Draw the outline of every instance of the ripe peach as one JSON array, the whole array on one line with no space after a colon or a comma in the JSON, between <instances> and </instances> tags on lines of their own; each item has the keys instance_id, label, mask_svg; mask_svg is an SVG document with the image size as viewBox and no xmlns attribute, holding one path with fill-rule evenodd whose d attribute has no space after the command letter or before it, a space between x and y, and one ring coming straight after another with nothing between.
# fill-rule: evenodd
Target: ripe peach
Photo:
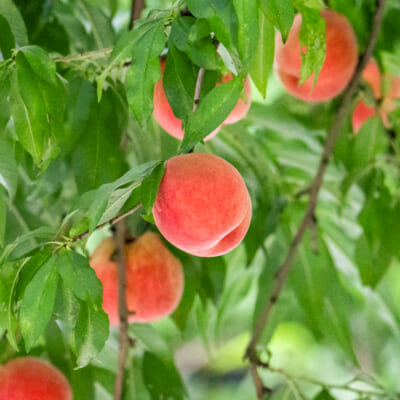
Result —
<instances>
[{"instance_id":1,"label":"ripe peach","mask_svg":"<svg viewBox=\"0 0 400 400\"><path fill-rule=\"evenodd\" d=\"M32 357L23 357L11 361L0 367L0 400L73 400L71 388L67 380L61 372L52 365L38 358Z\"/></svg>"},{"instance_id":2,"label":"ripe peach","mask_svg":"<svg viewBox=\"0 0 400 400\"><path fill-rule=\"evenodd\" d=\"M182 121L175 116L169 103L164 90L162 79L156 83L154 88L153 103L154 110L153 114L155 119L166 132L175 137L182 140L184 135L184 132L182 128ZM249 108L250 108L251 96L251 87L249 78L247 77L245 84L246 103L240 98L236 105L222 125L225 124L232 124L238 121L246 115ZM222 126L220 126L209 134L204 140L210 140L218 133ZM232 74L222 76L222 84L232 79ZM161 61L161 69L163 73L165 69L165 61Z\"/></svg>"},{"instance_id":3,"label":"ripe peach","mask_svg":"<svg viewBox=\"0 0 400 400\"><path fill-rule=\"evenodd\" d=\"M374 116L376 112L375 108L367 105L361 100L359 100L353 112L352 119L353 132L357 133L367 119Z\"/></svg>"},{"instance_id":4,"label":"ripe peach","mask_svg":"<svg viewBox=\"0 0 400 400\"><path fill-rule=\"evenodd\" d=\"M350 24L345 17L338 13L328 9L321 10L321 17L325 19L326 27L326 57L314 88L313 83L314 78L312 74L303 84L299 85L301 64L301 50L303 54L307 51L306 47L300 49L299 33L301 28L302 18L300 14L296 15L286 43L284 45L279 34L277 36L276 45L275 68L284 86L290 94L301 99L312 102L325 101L330 99L342 92L350 80L355 70L358 59L358 49L356 37Z\"/></svg>"},{"instance_id":5,"label":"ripe peach","mask_svg":"<svg viewBox=\"0 0 400 400\"><path fill-rule=\"evenodd\" d=\"M175 310L182 296L184 279L182 267L180 261L169 252L157 234L148 232L132 242L125 245L126 261L126 298L128 311L135 313L128 317L129 322L152 322L169 315ZM111 258L116 249L114 239L110 237L103 240L95 250L90 259L90 264L95 271L97 276L103 285L103 307L113 325L119 325L117 264Z\"/></svg>"},{"instance_id":6,"label":"ripe peach","mask_svg":"<svg viewBox=\"0 0 400 400\"><path fill-rule=\"evenodd\" d=\"M190 254L203 257L211 257L220 255L228 252L239 244L246 234L250 223L252 211L251 200L244 181L238 171L226 161L214 155L202 153L192 153L173 157L168 160L156 199L153 210L154 219L158 228L165 238L177 247Z\"/></svg>"},{"instance_id":7,"label":"ripe peach","mask_svg":"<svg viewBox=\"0 0 400 400\"><path fill-rule=\"evenodd\" d=\"M370 84L373 95L377 99L381 99L381 75L376 61L372 59L369 62L363 72L363 78L366 82ZM359 100L354 110L352 116L352 120L353 130L356 134L366 120L376 114L375 108L367 105L361 100Z\"/></svg>"}]
</instances>

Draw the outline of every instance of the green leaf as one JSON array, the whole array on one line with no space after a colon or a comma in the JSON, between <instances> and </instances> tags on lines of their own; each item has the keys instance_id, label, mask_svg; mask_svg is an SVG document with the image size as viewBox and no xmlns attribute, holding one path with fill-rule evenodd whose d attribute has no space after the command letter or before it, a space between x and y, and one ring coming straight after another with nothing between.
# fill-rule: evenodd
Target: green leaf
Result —
<instances>
[{"instance_id":1,"label":"green leaf","mask_svg":"<svg viewBox=\"0 0 400 400\"><path fill-rule=\"evenodd\" d=\"M261 12L258 17L259 29L259 35L254 55L250 63L249 70L252 80L262 96L266 98L268 80L272 69L274 59L275 39L275 32L273 26L267 18Z\"/></svg>"},{"instance_id":2,"label":"green leaf","mask_svg":"<svg viewBox=\"0 0 400 400\"><path fill-rule=\"evenodd\" d=\"M83 367L89 363L102 349L109 334L109 327L108 318L102 307L102 286L94 271L90 266L87 259L77 253L69 251L65 251L59 255L55 262L64 287L67 291L72 293L79 302L80 306L78 317L76 323L74 336L75 348L75 352L78 358L77 363L79 368Z\"/></svg>"},{"instance_id":3,"label":"green leaf","mask_svg":"<svg viewBox=\"0 0 400 400\"><path fill-rule=\"evenodd\" d=\"M167 365L153 353L145 352L143 359L143 378L146 386L151 395L151 399L154 400L173 398L175 400L182 400L186 398L186 392L180 377L173 364L171 362ZM157 374L153 372L157 370Z\"/></svg>"},{"instance_id":4,"label":"green leaf","mask_svg":"<svg viewBox=\"0 0 400 400\"><path fill-rule=\"evenodd\" d=\"M0 247L3 247L5 243L6 224L7 212L7 204L5 191L0 185Z\"/></svg>"},{"instance_id":5,"label":"green leaf","mask_svg":"<svg viewBox=\"0 0 400 400\"><path fill-rule=\"evenodd\" d=\"M295 0L295 4L302 16L302 22L299 36L301 49L305 45L307 49L305 54L301 51L301 67L300 71L301 77L299 84L304 83L313 73L314 84L317 82L318 75L321 70L325 60L326 52L326 44L325 21L320 15L320 10L323 6L316 8L310 8L304 4L304 0Z\"/></svg>"},{"instance_id":6,"label":"green leaf","mask_svg":"<svg viewBox=\"0 0 400 400\"><path fill-rule=\"evenodd\" d=\"M152 20L151 23L141 25L133 31L135 34L132 39L133 45L131 49L131 66L128 71L126 77L126 87L128 102L137 121L142 125L148 120L152 113L153 109L153 92L155 83L160 79L161 75L159 56L164 48L165 39L164 38L164 24L163 20Z\"/></svg>"},{"instance_id":7,"label":"green leaf","mask_svg":"<svg viewBox=\"0 0 400 400\"><path fill-rule=\"evenodd\" d=\"M84 118L84 129L82 129L82 136L75 146L72 165L75 175L78 188L81 193L96 188L105 183L112 181L120 176L123 166L123 162L120 144L121 138L126 126L126 110L120 105L118 96L110 88L105 92L100 103L95 102L95 89L92 85L90 96L90 109L85 109L86 115L77 114L79 117ZM81 87L86 93L87 88Z\"/></svg>"},{"instance_id":8,"label":"green leaf","mask_svg":"<svg viewBox=\"0 0 400 400\"><path fill-rule=\"evenodd\" d=\"M160 162L153 170L149 176L143 180L141 187L141 198L143 206L147 214L151 214L155 200L156 199L160 183L165 171L165 162Z\"/></svg>"},{"instance_id":9,"label":"green leaf","mask_svg":"<svg viewBox=\"0 0 400 400\"><path fill-rule=\"evenodd\" d=\"M14 119L16 132L19 140L23 146L31 155L38 166L43 166L51 160L59 150L57 143L57 137L63 133L64 102L64 90L60 81L56 76L53 62L48 58L47 54L37 47L31 47L17 53L16 60L17 70L12 73L11 85L12 89L10 94L11 110Z\"/></svg>"},{"instance_id":10,"label":"green leaf","mask_svg":"<svg viewBox=\"0 0 400 400\"><path fill-rule=\"evenodd\" d=\"M144 177L146 177L152 170L157 161L152 161L147 163L139 165L133 168L117 180L111 183L103 185L95 191L87 193L81 198L83 199L86 197L89 201L88 209L89 225L90 231L93 231L99 222L103 214L107 213L110 218L114 217L119 210L115 208L113 214L108 213L108 206L113 206L113 204L110 205L110 199L113 192L120 187L129 184L132 190L140 185ZM120 204L121 208L124 204Z\"/></svg>"},{"instance_id":11,"label":"green leaf","mask_svg":"<svg viewBox=\"0 0 400 400\"><path fill-rule=\"evenodd\" d=\"M264 243L266 238L275 231L279 223L281 215L286 206L286 200L279 196L272 205L270 205L260 202L260 206L255 209L251 224L244 240L245 246L246 246L247 260L248 265L250 265L254 258L260 246L260 242Z\"/></svg>"},{"instance_id":12,"label":"green leaf","mask_svg":"<svg viewBox=\"0 0 400 400\"><path fill-rule=\"evenodd\" d=\"M87 303L80 301L80 308L75 328L74 343L75 341L75 351L77 358L77 367L81 368L89 364L92 359L96 357L103 348L105 343L109 336L109 322L107 314L103 310L103 309L91 303Z\"/></svg>"},{"instance_id":13,"label":"green leaf","mask_svg":"<svg viewBox=\"0 0 400 400\"><path fill-rule=\"evenodd\" d=\"M258 18L258 0L232 0L235 8L238 21L238 32L237 47L242 61L244 65L247 65L254 55L258 41L259 31L259 26L255 22Z\"/></svg>"},{"instance_id":14,"label":"green leaf","mask_svg":"<svg viewBox=\"0 0 400 400\"><path fill-rule=\"evenodd\" d=\"M2 0L0 3L0 15L5 19L6 19L10 27L16 43L19 47L28 44L28 39L26 27L23 19L18 9L14 4L12 0Z\"/></svg>"},{"instance_id":15,"label":"green leaf","mask_svg":"<svg viewBox=\"0 0 400 400\"><path fill-rule=\"evenodd\" d=\"M217 69L219 61L215 44L214 44L210 35L211 31L207 20L201 18L196 20L195 18L186 16L184 17L179 17L172 22L171 33L169 38L168 53L168 58L170 53L172 44L181 51L187 54L187 55L197 66L212 70Z\"/></svg>"},{"instance_id":16,"label":"green leaf","mask_svg":"<svg viewBox=\"0 0 400 400\"><path fill-rule=\"evenodd\" d=\"M183 153L187 152L197 144L201 140L214 130L224 121L236 104L239 98L243 85L241 77L237 77L228 82L220 85L210 91L202 100L197 110L189 118L186 126L184 138L181 145L180 152Z\"/></svg>"},{"instance_id":17,"label":"green leaf","mask_svg":"<svg viewBox=\"0 0 400 400\"><path fill-rule=\"evenodd\" d=\"M281 33L283 41L285 42L289 34L290 29L293 23L295 13L293 7L292 0L261 0L262 8L266 17L272 25L274 25Z\"/></svg>"},{"instance_id":18,"label":"green leaf","mask_svg":"<svg viewBox=\"0 0 400 400\"><path fill-rule=\"evenodd\" d=\"M71 251L65 251L57 257L55 263L59 273L65 287L70 290L78 299L86 302L90 301L99 308L101 308L102 300L102 286L96 275L95 271L90 266L87 259L79 254Z\"/></svg>"},{"instance_id":19,"label":"green leaf","mask_svg":"<svg viewBox=\"0 0 400 400\"><path fill-rule=\"evenodd\" d=\"M327 390L323 390L317 394L314 398L314 400L335 400L335 398L331 396L329 392Z\"/></svg>"},{"instance_id":20,"label":"green leaf","mask_svg":"<svg viewBox=\"0 0 400 400\"><path fill-rule=\"evenodd\" d=\"M59 277L54 262L53 257L47 261L41 267L27 286L22 300L20 314L20 323L21 331L25 344L28 353L35 344L44 331L51 317L53 311L58 281Z\"/></svg>"},{"instance_id":21,"label":"green leaf","mask_svg":"<svg viewBox=\"0 0 400 400\"><path fill-rule=\"evenodd\" d=\"M80 10L88 23L90 24L91 30L95 44L94 48L100 49L105 48L113 44L115 35L112 27L111 20L103 13L102 9L91 4L85 0L79 0L76 2L80 5Z\"/></svg>"},{"instance_id":22,"label":"green leaf","mask_svg":"<svg viewBox=\"0 0 400 400\"><path fill-rule=\"evenodd\" d=\"M55 237L56 231L52 228L45 227L41 227L34 230L28 232L18 237L11 243L7 245L3 252L0 256L0 262L10 261L16 259L24 257L35 249L42 245L39 243L47 242L51 240Z\"/></svg>"},{"instance_id":23,"label":"green leaf","mask_svg":"<svg viewBox=\"0 0 400 400\"><path fill-rule=\"evenodd\" d=\"M9 107L8 96L10 89L10 75L8 69L4 68L0 68L0 133L3 129L7 124L7 123L10 118L10 112Z\"/></svg>"},{"instance_id":24,"label":"green leaf","mask_svg":"<svg viewBox=\"0 0 400 400\"><path fill-rule=\"evenodd\" d=\"M5 18L4 16L0 15L0 50L2 54L4 59L12 58L11 57L12 53L11 49L15 48L15 42L13 34L11 30L11 28L8 22Z\"/></svg>"},{"instance_id":25,"label":"green leaf","mask_svg":"<svg viewBox=\"0 0 400 400\"><path fill-rule=\"evenodd\" d=\"M7 331L7 337L13 348L17 351L19 351L16 337L17 325L16 314L17 307L16 288L20 272L24 265L24 261L18 261L0 265L0 326Z\"/></svg>"},{"instance_id":26,"label":"green leaf","mask_svg":"<svg viewBox=\"0 0 400 400\"><path fill-rule=\"evenodd\" d=\"M183 120L192 112L195 87L197 74L195 68L186 55L181 52L171 43L170 44L163 77L163 87L169 103L176 117Z\"/></svg>"},{"instance_id":27,"label":"green leaf","mask_svg":"<svg viewBox=\"0 0 400 400\"><path fill-rule=\"evenodd\" d=\"M228 0L222 0L218 1L214 0L187 0L186 3L189 9L194 16L198 18L203 18L208 21L211 31L215 33L216 38L220 41L229 52L236 70L239 73L242 69L242 65L237 48L238 36L238 18L232 1Z\"/></svg>"},{"instance_id":28,"label":"green leaf","mask_svg":"<svg viewBox=\"0 0 400 400\"><path fill-rule=\"evenodd\" d=\"M17 188L18 178L18 173L17 164L14 157L14 147L12 142L4 136L0 134L0 183L8 192L9 196L11 199L15 196Z\"/></svg>"},{"instance_id":29,"label":"green leaf","mask_svg":"<svg viewBox=\"0 0 400 400\"><path fill-rule=\"evenodd\" d=\"M34 74L38 76L42 80L53 83L55 82L56 74L56 65L54 61L48 56L48 53L41 48L37 46L26 46L19 49L19 52L23 53L27 62L32 69Z\"/></svg>"}]
</instances>

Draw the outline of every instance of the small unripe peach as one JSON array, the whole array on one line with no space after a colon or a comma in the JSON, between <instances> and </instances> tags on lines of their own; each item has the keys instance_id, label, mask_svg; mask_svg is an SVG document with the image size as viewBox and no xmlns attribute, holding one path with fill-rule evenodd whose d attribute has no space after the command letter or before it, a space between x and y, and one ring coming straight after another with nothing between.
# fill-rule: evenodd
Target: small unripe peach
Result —
<instances>
[{"instance_id":1,"label":"small unripe peach","mask_svg":"<svg viewBox=\"0 0 400 400\"><path fill-rule=\"evenodd\" d=\"M63 374L56 368L52 365L38 358L32 357L23 357L11 361L0 367L0 400L72 400L73 398L71 387Z\"/></svg>"},{"instance_id":2,"label":"small unripe peach","mask_svg":"<svg viewBox=\"0 0 400 400\"><path fill-rule=\"evenodd\" d=\"M198 256L205 257L217 256L228 252L238 245L244 237L249 227L252 211L251 200L244 181L238 171L229 163L221 158L214 155L202 153L192 153L173 157L167 161L166 169L162 179L153 209L153 213L156 224L160 231L167 240L185 252Z\"/></svg>"},{"instance_id":3,"label":"small unripe peach","mask_svg":"<svg viewBox=\"0 0 400 400\"><path fill-rule=\"evenodd\" d=\"M126 299L127 307L131 314L128 319L129 322L153 322L169 315L173 312L179 303L183 292L184 275L180 261L167 249L157 234L151 232L147 232L136 240L125 245L126 264ZM96 249L90 259L90 264L95 271L97 276L103 285L103 307L113 325L119 325L118 298L118 284L117 265L113 258L116 248L114 239L110 237L103 240Z\"/></svg>"},{"instance_id":4,"label":"small unripe peach","mask_svg":"<svg viewBox=\"0 0 400 400\"><path fill-rule=\"evenodd\" d=\"M277 34L275 60L275 68L280 79L289 93L298 98L312 102L325 101L331 99L341 93L347 85L351 78L355 70L358 59L358 49L356 37L350 24L345 17L338 13L328 9L321 10L321 17L324 18L326 25L326 57L316 83L313 87L313 73L303 84L299 85L301 64L301 52L305 53L307 50L306 46L300 49L300 41L299 36L302 22L302 18L300 14L296 15L286 43L282 43L281 35Z\"/></svg>"}]
</instances>

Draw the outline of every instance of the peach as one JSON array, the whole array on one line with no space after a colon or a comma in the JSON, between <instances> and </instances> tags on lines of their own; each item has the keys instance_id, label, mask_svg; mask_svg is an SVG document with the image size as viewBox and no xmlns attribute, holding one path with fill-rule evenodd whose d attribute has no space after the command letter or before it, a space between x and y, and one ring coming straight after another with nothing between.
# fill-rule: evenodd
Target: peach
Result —
<instances>
[{"instance_id":1,"label":"peach","mask_svg":"<svg viewBox=\"0 0 400 400\"><path fill-rule=\"evenodd\" d=\"M184 275L180 261L167 249L157 234L151 232L147 232L136 240L125 245L126 262L126 296L127 308L133 314L128 317L128 322L153 322L169 315L173 312L179 303L183 292ZM116 250L116 246L113 237L103 239L90 258L90 264L95 271L97 276L103 285L103 307L113 325L119 325L118 300L118 290L117 263L111 259Z\"/></svg>"},{"instance_id":2,"label":"peach","mask_svg":"<svg viewBox=\"0 0 400 400\"><path fill-rule=\"evenodd\" d=\"M372 59L368 63L366 67L363 72L363 79L370 85L373 94L376 99L381 99L381 75L376 61ZM359 100L354 110L352 115L352 119L353 131L357 133L365 121L376 114L375 108L367 105L361 100Z\"/></svg>"},{"instance_id":3,"label":"peach","mask_svg":"<svg viewBox=\"0 0 400 400\"><path fill-rule=\"evenodd\" d=\"M353 132L357 133L367 119L374 116L376 112L375 108L367 105L361 100L359 100L353 112L352 119Z\"/></svg>"},{"instance_id":4,"label":"peach","mask_svg":"<svg viewBox=\"0 0 400 400\"><path fill-rule=\"evenodd\" d=\"M159 188L153 210L154 219L158 228L164 237L175 246L188 253L203 257L211 257L220 255L228 252L237 246L243 239L248 229L252 213L251 200L244 181L238 171L229 163L221 158L214 155L203 153L192 153L173 157L167 161L166 169Z\"/></svg>"},{"instance_id":5,"label":"peach","mask_svg":"<svg viewBox=\"0 0 400 400\"><path fill-rule=\"evenodd\" d=\"M289 93L298 98L312 102L326 101L333 98L343 91L350 80L355 70L358 60L358 49L356 37L352 27L345 17L338 13L328 9L321 10L321 17L324 18L326 25L326 57L316 83L313 88L313 73L303 84L299 85L301 64L301 50L303 54L307 51L306 47L300 49L299 33L301 28L302 18L300 14L296 15L288 37L284 45L281 36L277 34L275 60L275 68L278 75L283 84Z\"/></svg>"},{"instance_id":6,"label":"peach","mask_svg":"<svg viewBox=\"0 0 400 400\"><path fill-rule=\"evenodd\" d=\"M73 398L71 387L63 374L56 368L52 365L38 358L32 357L23 357L11 361L0 367L0 400L72 400Z\"/></svg>"},{"instance_id":7,"label":"peach","mask_svg":"<svg viewBox=\"0 0 400 400\"><path fill-rule=\"evenodd\" d=\"M154 88L153 103L154 110L153 114L155 119L166 132L175 137L182 140L184 135L184 131L182 128L182 121L175 116L169 103L164 90L162 79L156 83ZM245 90L246 102L240 98L234 108L223 123L224 124L232 124L238 121L244 117L250 107L251 97L251 87L249 78L247 77L244 88ZM203 139L206 140L210 140L218 133L221 128L221 125ZM232 79L232 74L222 76L222 84ZM163 73L165 69L165 61L161 61L161 69Z\"/></svg>"}]
</instances>

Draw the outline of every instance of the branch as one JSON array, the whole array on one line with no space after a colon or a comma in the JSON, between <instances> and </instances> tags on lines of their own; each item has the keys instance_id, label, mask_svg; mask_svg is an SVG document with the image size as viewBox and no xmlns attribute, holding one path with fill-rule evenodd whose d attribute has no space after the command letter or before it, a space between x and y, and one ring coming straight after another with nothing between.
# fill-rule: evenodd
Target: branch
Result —
<instances>
[{"instance_id":1,"label":"branch","mask_svg":"<svg viewBox=\"0 0 400 400\"><path fill-rule=\"evenodd\" d=\"M267 322L271 311L277 301L285 283L293 261L304 234L314 215L320 190L322 185L325 172L342 122L346 115L351 104L352 98L360 82L363 71L372 54L378 35L382 19L385 0L376 0L377 6L372 29L368 44L365 52L361 58L357 67L343 95L339 109L329 131L316 175L311 186L310 193L310 197L306 212L295 236L292 241L286 258L275 276L275 282L270 296L257 322L251 339L246 350L245 357L249 359L252 365L256 357L256 346ZM257 388L257 383L254 379L256 386Z\"/></svg>"},{"instance_id":2,"label":"branch","mask_svg":"<svg viewBox=\"0 0 400 400\"><path fill-rule=\"evenodd\" d=\"M204 68L200 68L198 74L197 81L196 79L195 93L194 95L193 110L191 111L195 112L200 102L200 97L202 82L204 76L205 70Z\"/></svg>"},{"instance_id":3,"label":"branch","mask_svg":"<svg viewBox=\"0 0 400 400\"><path fill-rule=\"evenodd\" d=\"M67 63L75 61L80 61L85 59L106 57L111 54L111 53L113 49L112 47L107 47L109 48L104 48L86 52L84 52L77 54L64 57L57 57L52 59L56 62L60 62Z\"/></svg>"},{"instance_id":4,"label":"branch","mask_svg":"<svg viewBox=\"0 0 400 400\"><path fill-rule=\"evenodd\" d=\"M140 18L141 12L145 7L145 1L143 0L132 0L131 7L131 11L129 23L128 30L132 30L134 25L134 21Z\"/></svg>"},{"instance_id":5,"label":"branch","mask_svg":"<svg viewBox=\"0 0 400 400\"><path fill-rule=\"evenodd\" d=\"M143 207L141 203L139 204L133 208L105 222L96 226L94 230L97 230L105 227L106 226L112 226L116 224L124 219L128 216L134 213L140 208ZM73 243L77 241L82 239L92 233L88 230L76 236L69 240Z\"/></svg>"},{"instance_id":6,"label":"branch","mask_svg":"<svg viewBox=\"0 0 400 400\"><path fill-rule=\"evenodd\" d=\"M119 344L118 363L115 382L114 393L114 400L119 400L122 398L124 379L124 374L129 346L128 325L128 313L126 301L126 259L125 250L126 228L124 220L120 220L116 226L116 242L118 253L117 273L118 277L118 300L119 322Z\"/></svg>"}]
</instances>

